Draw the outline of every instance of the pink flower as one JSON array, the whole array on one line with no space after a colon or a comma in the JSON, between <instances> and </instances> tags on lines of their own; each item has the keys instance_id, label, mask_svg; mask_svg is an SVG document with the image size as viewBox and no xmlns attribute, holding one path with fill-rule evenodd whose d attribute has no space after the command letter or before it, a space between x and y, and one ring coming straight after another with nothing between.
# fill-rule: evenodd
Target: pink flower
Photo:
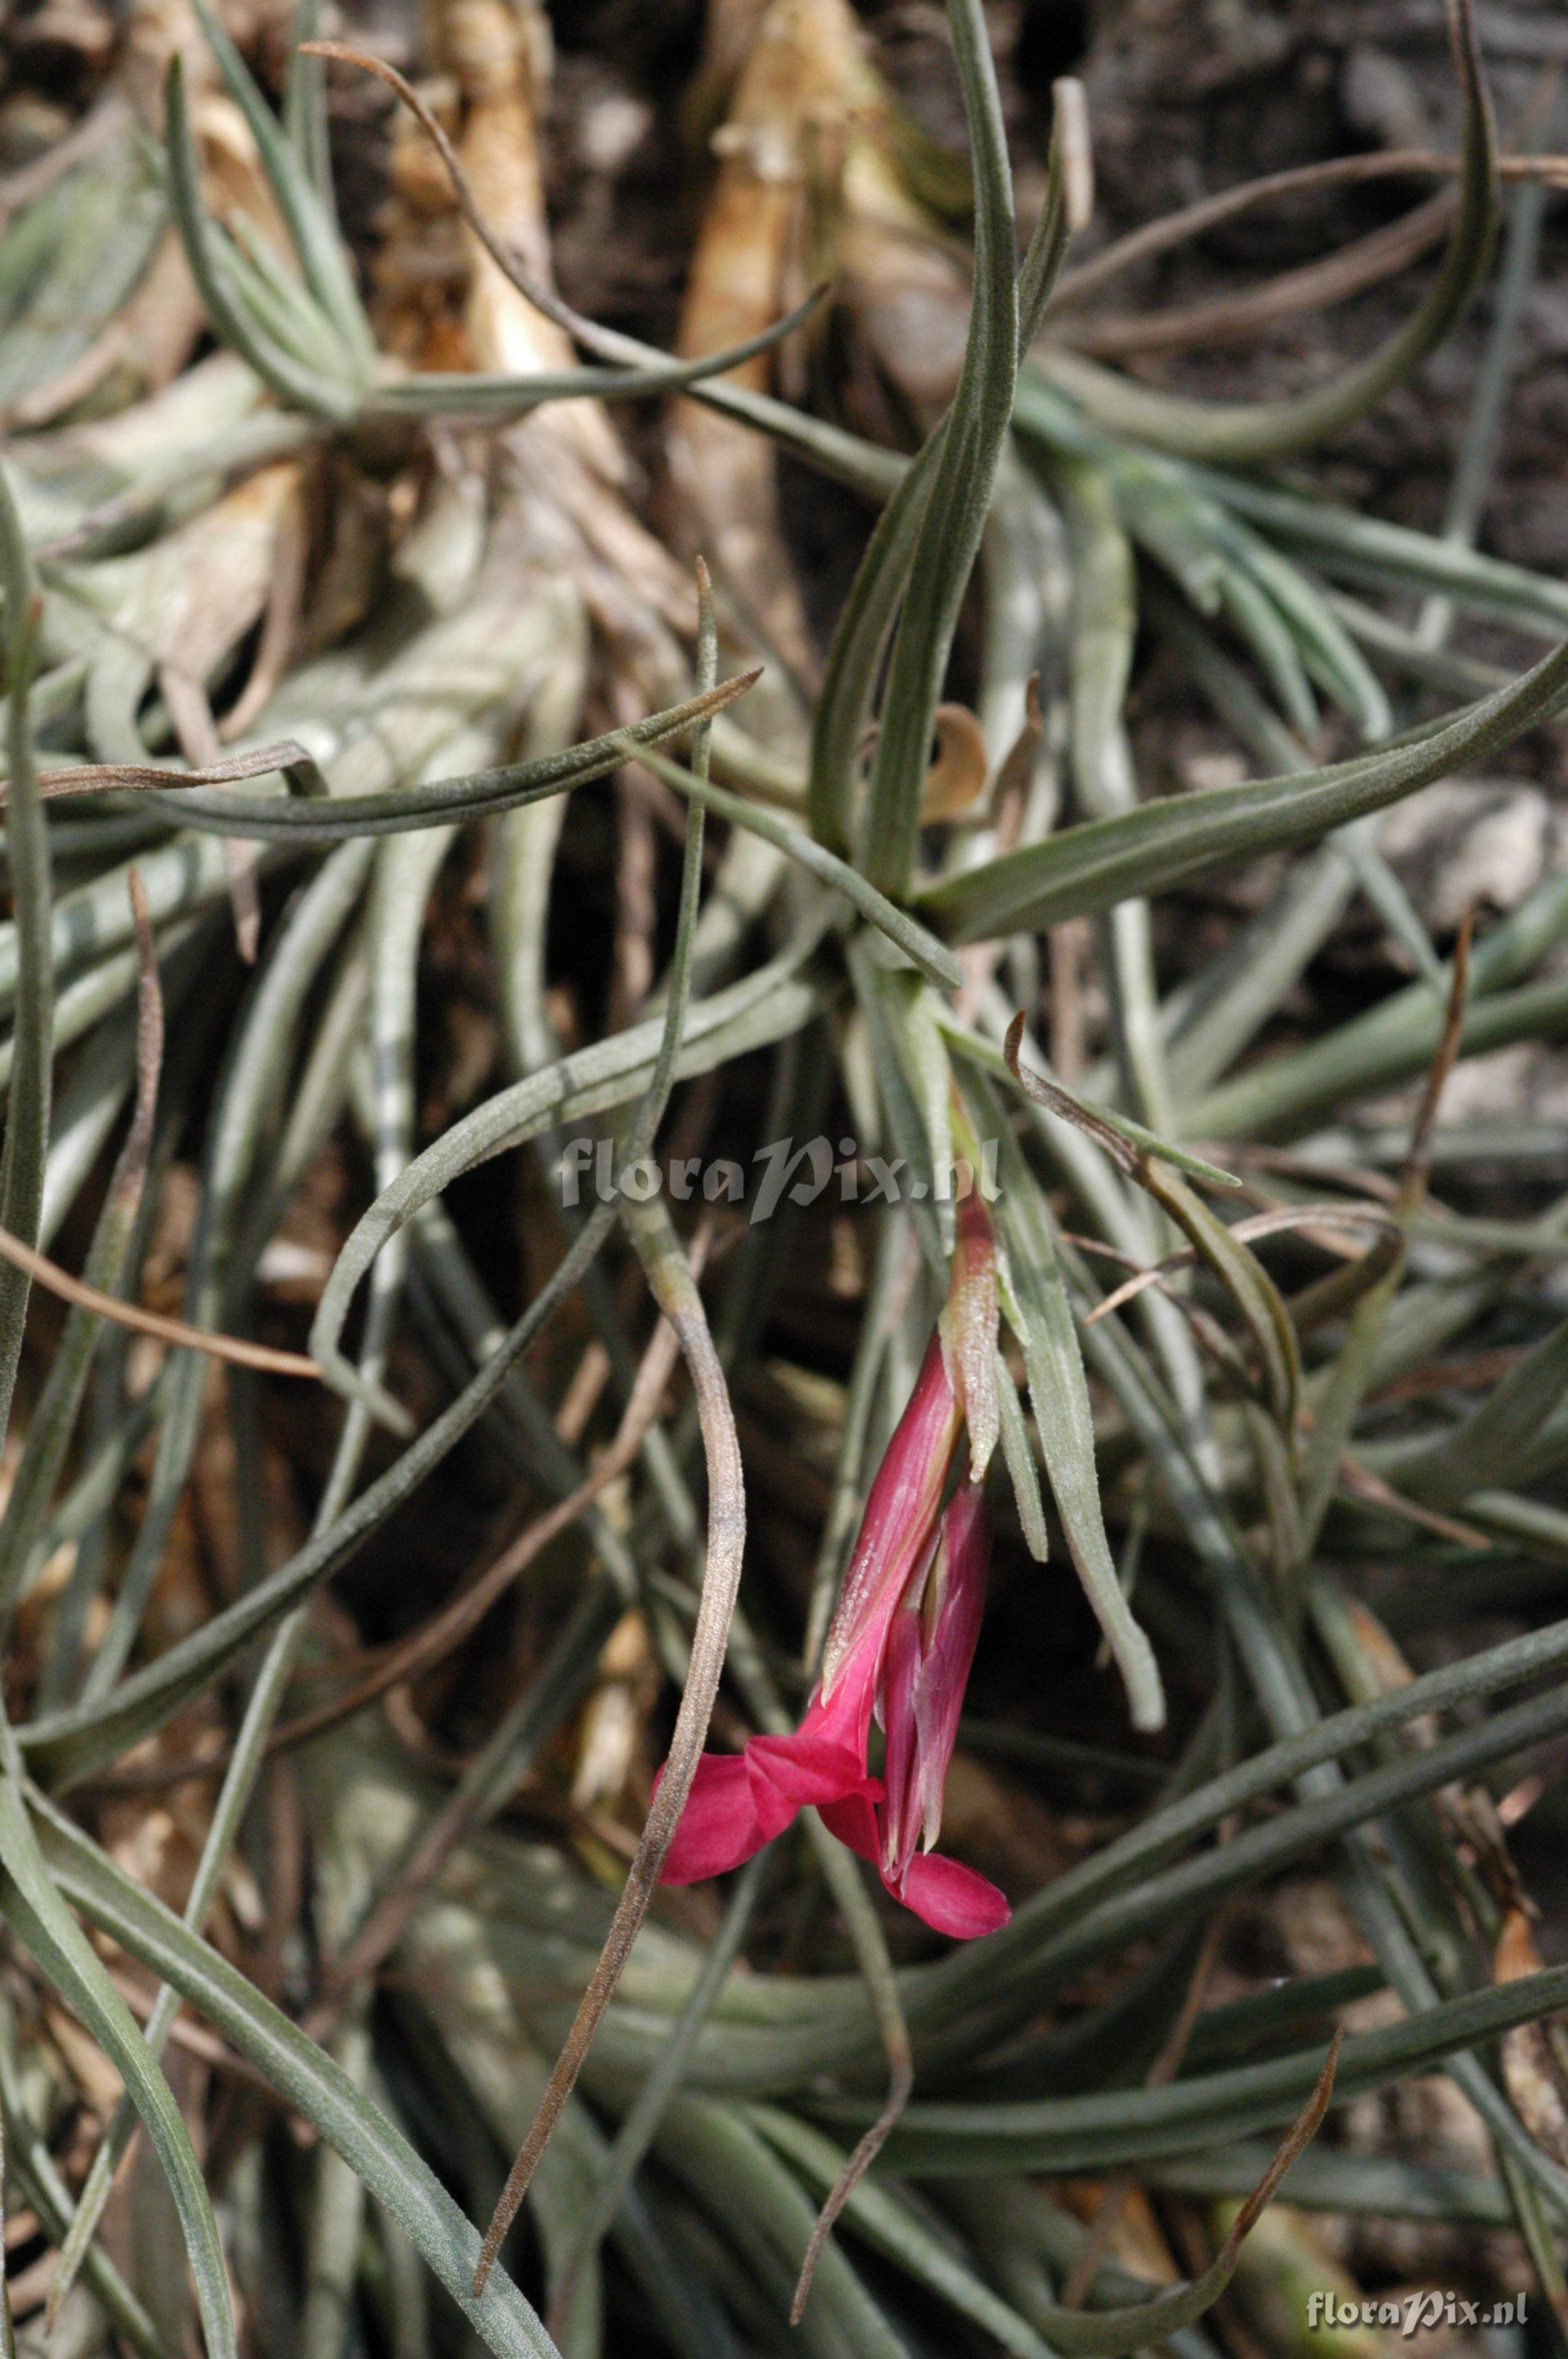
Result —
<instances>
[{"instance_id":1,"label":"pink flower","mask_svg":"<svg viewBox=\"0 0 1568 2359\"><path fill-rule=\"evenodd\" d=\"M940 1826L944 1787L981 1620L990 1546L989 1518L974 1467L943 1509L943 1495L968 1429L974 1456L979 1349L971 1332L959 1359L962 1401L948 1371L948 1337L934 1333L915 1386L874 1479L825 1654L822 1678L795 1734L753 1737L739 1756L705 1755L662 1870L663 1882L687 1884L734 1868L786 1829L802 1807L815 1805L833 1834L878 1869L889 1892L937 1930L962 1940L997 1930L1011 1915L1003 1895L975 1871L931 1851ZM988 1224L975 1197L960 1208L960 1239L945 1329L994 1322L995 1286ZM873 1712L885 1732L885 1782L870 1773L867 1756ZM985 1369L994 1367L994 1323Z\"/></svg>"}]
</instances>

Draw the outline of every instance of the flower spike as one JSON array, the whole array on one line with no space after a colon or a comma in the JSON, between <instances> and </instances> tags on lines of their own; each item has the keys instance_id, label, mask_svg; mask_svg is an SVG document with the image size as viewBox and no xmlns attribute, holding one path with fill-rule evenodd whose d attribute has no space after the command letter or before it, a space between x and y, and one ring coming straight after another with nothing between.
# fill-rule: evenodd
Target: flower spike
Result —
<instances>
[{"instance_id":1,"label":"flower spike","mask_svg":"<svg viewBox=\"0 0 1568 2359\"><path fill-rule=\"evenodd\" d=\"M825 1652L822 1677L796 1732L752 1738L740 1756L705 1755L662 1870L666 1884L690 1883L736 1867L786 1829L801 1808L814 1805L833 1834L878 1869L889 1892L936 1930L961 1940L996 1930L1011 1914L1004 1896L973 1870L932 1852L940 1828L944 1789L983 1610L992 1535L979 1477L996 1439L997 1278L989 1223L978 1193L962 1200L948 1301L909 1399L874 1477ZM871 1772L868 1758L873 1716L886 1732L885 1781ZM962 1469L967 1433L969 1466L948 1498L952 1477Z\"/></svg>"}]
</instances>

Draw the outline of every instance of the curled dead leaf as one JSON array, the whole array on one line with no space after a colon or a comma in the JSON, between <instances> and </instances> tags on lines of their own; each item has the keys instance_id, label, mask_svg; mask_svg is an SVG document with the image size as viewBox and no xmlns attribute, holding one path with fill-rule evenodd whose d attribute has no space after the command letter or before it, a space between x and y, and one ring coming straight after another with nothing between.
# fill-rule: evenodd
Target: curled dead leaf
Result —
<instances>
[{"instance_id":1,"label":"curled dead leaf","mask_svg":"<svg viewBox=\"0 0 1568 2359\"><path fill-rule=\"evenodd\" d=\"M1504 2035L1500 2044L1503 2081L1517 2114L1535 2142L1559 2164L1568 2165L1568 2062L1562 2052L1562 2038L1546 2021L1518 2025ZM1542 1963L1530 1921L1521 1908L1509 1909L1496 1949L1493 1972L1499 1984L1540 1972Z\"/></svg>"},{"instance_id":2,"label":"curled dead leaf","mask_svg":"<svg viewBox=\"0 0 1568 2359\"><path fill-rule=\"evenodd\" d=\"M928 768L922 791L921 816L925 823L951 820L971 809L984 792L988 771L985 744L979 722L969 709L955 702L939 705L935 716L936 756Z\"/></svg>"}]
</instances>

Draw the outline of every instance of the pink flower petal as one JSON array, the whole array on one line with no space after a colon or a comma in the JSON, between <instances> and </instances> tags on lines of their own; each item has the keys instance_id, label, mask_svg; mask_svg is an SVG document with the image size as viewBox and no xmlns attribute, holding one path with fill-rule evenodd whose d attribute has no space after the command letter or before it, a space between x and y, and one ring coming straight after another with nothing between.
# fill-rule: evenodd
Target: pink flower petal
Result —
<instances>
[{"instance_id":1,"label":"pink flower petal","mask_svg":"<svg viewBox=\"0 0 1568 2359\"><path fill-rule=\"evenodd\" d=\"M757 1777L746 1755L706 1754L700 1758L693 1785L659 1875L662 1884L681 1885L706 1879L741 1864L786 1827L795 1814L795 1808L766 1777Z\"/></svg>"},{"instance_id":2,"label":"pink flower petal","mask_svg":"<svg viewBox=\"0 0 1568 2359\"><path fill-rule=\"evenodd\" d=\"M795 1810L806 1804L827 1804L871 1787L880 1795L880 1784L868 1777L863 1746L857 1752L828 1738L806 1734L804 1730L789 1736L764 1736L752 1739L746 1751L755 1772L766 1777Z\"/></svg>"},{"instance_id":3,"label":"pink flower petal","mask_svg":"<svg viewBox=\"0 0 1568 2359\"><path fill-rule=\"evenodd\" d=\"M915 1855L895 1897L934 1930L956 1940L968 1940L994 1932L1010 1920L1011 1908L1003 1894L976 1871L939 1853Z\"/></svg>"},{"instance_id":4,"label":"pink flower petal","mask_svg":"<svg viewBox=\"0 0 1568 2359\"><path fill-rule=\"evenodd\" d=\"M891 1617L932 1538L946 1475L962 1432L962 1411L947 1370L940 1336L933 1335L914 1387L873 1479L861 1525L823 1656L823 1690L831 1698L854 1657L880 1658Z\"/></svg>"},{"instance_id":5,"label":"pink flower petal","mask_svg":"<svg viewBox=\"0 0 1568 2359\"><path fill-rule=\"evenodd\" d=\"M938 1932L964 1940L995 1931L1011 1919L1011 1907L1000 1891L977 1872L944 1854L916 1854L901 1884L883 1879L892 1896ZM831 1832L860 1856L880 1868L881 1854L878 1816L862 1798L855 1798L822 1808L820 1814Z\"/></svg>"},{"instance_id":6,"label":"pink flower petal","mask_svg":"<svg viewBox=\"0 0 1568 2359\"><path fill-rule=\"evenodd\" d=\"M913 1695L918 1770L918 1801L908 1804L909 1821L921 1817L925 1847L930 1849L940 1828L945 1785L983 1615L990 1548L990 1525L982 1488L973 1484L960 1487L950 1503L944 1520L945 1585Z\"/></svg>"},{"instance_id":7,"label":"pink flower petal","mask_svg":"<svg viewBox=\"0 0 1568 2359\"><path fill-rule=\"evenodd\" d=\"M856 1795L834 1803L819 1806L819 1814L832 1834L868 1863L880 1867L881 1846L876 1816L869 1800L863 1796Z\"/></svg>"},{"instance_id":8,"label":"pink flower petal","mask_svg":"<svg viewBox=\"0 0 1568 2359\"><path fill-rule=\"evenodd\" d=\"M872 1643L854 1650L831 1694L825 1696L821 1684L815 1690L797 1733L800 1737L826 1739L855 1754L863 1766L870 1736L873 1698L880 1673L881 1646L880 1636Z\"/></svg>"},{"instance_id":9,"label":"pink flower petal","mask_svg":"<svg viewBox=\"0 0 1568 2359\"><path fill-rule=\"evenodd\" d=\"M970 1463L976 1480L983 1476L999 1438L1000 1418L997 1375L999 1288L993 1236L978 1187L959 1201L957 1212L957 1243L951 1264L948 1299L939 1319L939 1330L968 1429Z\"/></svg>"},{"instance_id":10,"label":"pink flower petal","mask_svg":"<svg viewBox=\"0 0 1568 2359\"><path fill-rule=\"evenodd\" d=\"M886 1735L884 1772L888 1800L880 1817L883 1838L881 1871L896 1884L913 1857L920 1837L923 1810L922 1744L919 1712L923 1670L922 1617L918 1604L903 1603L893 1616L883 1662L880 1711Z\"/></svg>"}]
</instances>

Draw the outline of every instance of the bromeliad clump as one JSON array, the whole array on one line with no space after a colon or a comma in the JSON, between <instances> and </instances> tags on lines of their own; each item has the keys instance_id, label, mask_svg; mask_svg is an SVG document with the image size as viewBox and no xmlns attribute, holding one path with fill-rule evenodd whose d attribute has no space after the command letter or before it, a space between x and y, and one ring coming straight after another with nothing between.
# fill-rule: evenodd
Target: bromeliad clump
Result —
<instances>
[{"instance_id":1,"label":"bromeliad clump","mask_svg":"<svg viewBox=\"0 0 1568 2359\"><path fill-rule=\"evenodd\" d=\"M912 1394L877 1472L825 1651L820 1679L796 1732L752 1738L739 1756L705 1755L662 1870L662 1881L684 1885L734 1868L786 1829L802 1807L815 1806L833 1834L877 1867L889 1891L935 1930L962 1940L997 1930L1011 1914L1004 1895L975 1871L932 1850L940 1828L944 1787L981 1619L990 1549L990 1526L981 1482L998 1434L996 1380L998 1288L990 1224L978 1192L961 1202L949 1295ZM883 1777L871 1774L867 1754L873 1715L886 1734Z\"/></svg>"}]
</instances>

